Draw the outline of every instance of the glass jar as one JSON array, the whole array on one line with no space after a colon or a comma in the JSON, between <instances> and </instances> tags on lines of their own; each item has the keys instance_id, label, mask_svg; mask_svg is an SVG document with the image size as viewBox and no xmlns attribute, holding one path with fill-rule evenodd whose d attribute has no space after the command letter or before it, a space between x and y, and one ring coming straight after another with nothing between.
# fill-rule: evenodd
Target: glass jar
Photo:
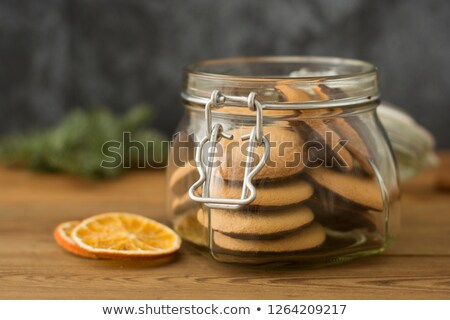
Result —
<instances>
[{"instance_id":1,"label":"glass jar","mask_svg":"<svg viewBox=\"0 0 450 320\"><path fill-rule=\"evenodd\" d=\"M399 226L399 195L396 165L390 145L376 112L379 99L377 72L375 66L362 61L324 57L258 57L212 60L192 64L185 69L182 95L185 113L171 144L167 174L168 211L175 228L184 239L209 252L214 259L224 262L259 264L276 263L292 263L302 266L316 266L332 264L383 251L391 242Z\"/></svg>"}]
</instances>

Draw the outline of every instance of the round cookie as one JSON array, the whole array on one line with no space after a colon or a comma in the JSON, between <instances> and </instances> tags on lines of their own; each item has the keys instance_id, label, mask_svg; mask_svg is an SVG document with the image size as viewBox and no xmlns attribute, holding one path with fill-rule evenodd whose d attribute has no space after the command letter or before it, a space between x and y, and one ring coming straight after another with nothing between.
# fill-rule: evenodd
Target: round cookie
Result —
<instances>
[{"instance_id":1,"label":"round cookie","mask_svg":"<svg viewBox=\"0 0 450 320\"><path fill-rule=\"evenodd\" d=\"M336 159L341 170L346 171L350 171L353 167L353 158L352 156L345 146L340 147L338 151L334 153L336 145L340 143L343 140L339 134L331 129L323 119L304 119L303 122L312 131L314 131L318 138L326 143L328 147L333 151ZM328 96L324 94L320 86L313 87L311 93L309 93L304 90L285 84L280 84L275 87L283 94L286 101L297 102L319 100L329 100ZM323 116L324 114L329 113L329 110L317 109L319 110L314 110L308 111L308 114L319 116ZM342 110L333 110L337 115ZM332 114L326 116L329 117L333 116Z\"/></svg>"},{"instance_id":2,"label":"round cookie","mask_svg":"<svg viewBox=\"0 0 450 320\"><path fill-rule=\"evenodd\" d=\"M189 187L199 178L198 168L194 165L189 162L187 162L184 166L180 167L174 168L171 174L168 182L169 188L174 194L180 195L188 191Z\"/></svg>"},{"instance_id":3,"label":"round cookie","mask_svg":"<svg viewBox=\"0 0 450 320\"><path fill-rule=\"evenodd\" d=\"M375 174L369 160L371 156L366 144L361 138L359 133L344 119L340 118L330 120L330 126L341 135L344 139L348 141L346 147L350 152L356 159L360 165L363 170L368 174L372 176Z\"/></svg>"},{"instance_id":4,"label":"round cookie","mask_svg":"<svg viewBox=\"0 0 450 320\"><path fill-rule=\"evenodd\" d=\"M182 195L174 198L172 202L170 207L171 211L175 214L180 214L185 212L197 206L199 206L199 203L195 202L190 198L188 193L186 193Z\"/></svg>"},{"instance_id":5,"label":"round cookie","mask_svg":"<svg viewBox=\"0 0 450 320\"><path fill-rule=\"evenodd\" d=\"M259 207L264 210L267 209L278 208L282 206L291 206L302 202L310 198L313 194L314 190L310 182L298 178L290 179L285 182L275 182L256 186L256 199L248 206L255 207ZM230 183L214 177L211 182L210 196L220 198L236 199L240 198L242 189L242 182L236 182ZM197 203L191 200L187 192L173 199L171 208L175 213L179 213L195 205ZM202 188L197 188L197 194L200 195Z\"/></svg>"},{"instance_id":6,"label":"round cookie","mask_svg":"<svg viewBox=\"0 0 450 320\"><path fill-rule=\"evenodd\" d=\"M317 136L321 141L325 142L327 146L333 153L337 162L338 167L343 171L349 171L353 168L354 164L353 158L351 154L347 149L347 145L343 146L340 145L341 141L345 141L338 133L334 131L322 120L306 120L306 119L302 122L312 130L313 130Z\"/></svg>"},{"instance_id":7,"label":"round cookie","mask_svg":"<svg viewBox=\"0 0 450 320\"><path fill-rule=\"evenodd\" d=\"M294 178L283 181L260 184L256 186L256 197L254 201L248 205L252 206L266 207L270 208L298 204L312 196L314 190L310 182L304 180L298 177L294 177ZM211 182L210 193L210 197L231 198L238 199L241 197L242 187L242 182L227 182L214 176Z\"/></svg>"},{"instance_id":8,"label":"round cookie","mask_svg":"<svg viewBox=\"0 0 450 320\"><path fill-rule=\"evenodd\" d=\"M354 156L364 171L373 177L374 172L369 160L370 154L366 144L361 137L355 128L349 123L347 119L337 117L330 120L328 124L333 130L340 134L340 136L347 140L346 147L350 153ZM345 92L338 88L331 88L325 85L319 85L314 87L314 91L324 100L330 100L330 95L334 98L345 98L346 96Z\"/></svg>"},{"instance_id":9,"label":"round cookie","mask_svg":"<svg viewBox=\"0 0 450 320\"><path fill-rule=\"evenodd\" d=\"M207 239L207 231L198 221L195 216L195 211L191 211L193 212L188 212L182 215L175 218L174 224L174 228L176 232L186 240L200 246L208 246Z\"/></svg>"},{"instance_id":10,"label":"round cookie","mask_svg":"<svg viewBox=\"0 0 450 320\"><path fill-rule=\"evenodd\" d=\"M370 178L341 173L321 167L307 170L307 174L318 184L331 191L335 194L351 202L364 207L380 211L384 209L383 197L379 186L377 182L374 178Z\"/></svg>"},{"instance_id":11,"label":"round cookie","mask_svg":"<svg viewBox=\"0 0 450 320\"><path fill-rule=\"evenodd\" d=\"M379 211L372 211L365 209L359 210L356 208L341 206L340 203L334 202L324 206L320 199L311 199L307 205L313 210L316 222L317 221L329 229L341 231L350 231L356 229L366 229L369 231L375 231L378 229L379 221L383 219Z\"/></svg>"},{"instance_id":12,"label":"round cookie","mask_svg":"<svg viewBox=\"0 0 450 320\"><path fill-rule=\"evenodd\" d=\"M320 100L327 101L334 99L342 99L347 97L347 95L342 89L338 88L334 88L328 87L329 86L322 84L320 84L313 87L313 91L315 92L316 96L320 98Z\"/></svg>"},{"instance_id":13,"label":"round cookie","mask_svg":"<svg viewBox=\"0 0 450 320\"><path fill-rule=\"evenodd\" d=\"M214 232L213 236L214 244L221 249L238 253L280 253L295 252L314 248L320 246L325 241L326 237L324 228L319 223L312 223L311 225L306 227L297 233L281 238L274 240L246 240L234 238L219 232Z\"/></svg>"},{"instance_id":14,"label":"round cookie","mask_svg":"<svg viewBox=\"0 0 450 320\"><path fill-rule=\"evenodd\" d=\"M311 94L313 93L312 91L308 93L304 89L300 89L295 87L291 85L293 81L287 80L289 81L278 81L276 86L275 87L281 96L283 101L286 102L303 102L312 101L314 100Z\"/></svg>"},{"instance_id":15,"label":"round cookie","mask_svg":"<svg viewBox=\"0 0 450 320\"><path fill-rule=\"evenodd\" d=\"M254 120L255 115L255 111L250 110L248 107L232 106L228 106L226 105L215 111L222 115L227 114L226 116L233 116L233 117L237 115L242 116L247 116ZM299 110L290 109L292 110L286 109L269 109L264 111L264 118L279 119L290 118L295 116L299 114Z\"/></svg>"},{"instance_id":16,"label":"round cookie","mask_svg":"<svg viewBox=\"0 0 450 320\"><path fill-rule=\"evenodd\" d=\"M255 213L233 210L211 209L211 225L212 229L219 232L236 238L245 239L272 239L282 237L299 230L312 223L314 216L313 212L306 206L299 206L297 207L290 207L271 212L259 212ZM208 213L200 208L197 213L197 218L201 225L208 229Z\"/></svg>"},{"instance_id":17,"label":"round cookie","mask_svg":"<svg viewBox=\"0 0 450 320\"><path fill-rule=\"evenodd\" d=\"M258 174L253 179L253 181L282 179L299 173L304 169L303 146L304 142L302 138L296 131L289 127L285 127L265 126L263 130L264 134L270 142L269 157L266 163ZM249 142L240 140L243 135L251 133L252 127L243 127L226 132L233 134L233 140L222 139L219 141L221 156L220 153L216 160L220 160L220 165L213 170L215 175L226 180L243 181L245 169L245 164L247 157L247 153ZM251 157L259 161L261 160L264 150L264 146L258 146Z\"/></svg>"}]
</instances>

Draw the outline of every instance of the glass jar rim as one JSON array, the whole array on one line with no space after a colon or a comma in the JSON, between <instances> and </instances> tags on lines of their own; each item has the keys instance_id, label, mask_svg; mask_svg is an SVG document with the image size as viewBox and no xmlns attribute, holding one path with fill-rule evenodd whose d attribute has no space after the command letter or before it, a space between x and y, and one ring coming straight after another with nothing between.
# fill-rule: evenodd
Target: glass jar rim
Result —
<instances>
[{"instance_id":1,"label":"glass jar rim","mask_svg":"<svg viewBox=\"0 0 450 320\"><path fill-rule=\"evenodd\" d=\"M184 68L184 80L182 96L185 100L196 103L203 104L209 100L213 91L218 90L223 94L245 96L251 92L255 92L258 100L267 108L282 109L304 109L337 106L352 105L372 100L378 100L379 96L377 68L373 64L360 60L334 57L314 56L261 56L257 57L245 57L205 60L193 63ZM303 98L283 99L282 95L276 94L280 85L289 86L289 90L293 89L307 92L315 87L328 88L326 98L322 95L311 94L308 99Z\"/></svg>"},{"instance_id":2,"label":"glass jar rim","mask_svg":"<svg viewBox=\"0 0 450 320\"><path fill-rule=\"evenodd\" d=\"M377 72L377 68L372 64L362 60L345 58L321 56L254 56L252 57L245 57L225 58L201 60L190 64L185 67L185 72L195 74L200 76L216 78L238 78L248 80L270 81L288 79L296 79L316 81L318 79L341 79L354 77L358 77L371 74ZM306 63L315 64L326 64L336 67L360 67L360 71L350 72L342 74L328 75L313 74L309 75L305 74L283 75L244 75L207 71L207 67L245 64L249 65L257 63L296 64Z\"/></svg>"}]
</instances>

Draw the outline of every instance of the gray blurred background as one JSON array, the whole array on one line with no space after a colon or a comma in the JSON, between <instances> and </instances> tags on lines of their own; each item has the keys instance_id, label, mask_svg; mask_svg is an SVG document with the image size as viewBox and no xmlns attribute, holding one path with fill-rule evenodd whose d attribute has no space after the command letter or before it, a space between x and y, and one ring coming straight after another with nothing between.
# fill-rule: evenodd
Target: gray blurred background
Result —
<instances>
[{"instance_id":1,"label":"gray blurred background","mask_svg":"<svg viewBox=\"0 0 450 320\"><path fill-rule=\"evenodd\" d=\"M0 0L0 133L21 131L31 127L52 125L62 118L68 111L76 107L90 108L105 105L120 113L136 103L148 102L157 109L156 127L168 133L174 129L182 113L179 96L182 66L200 59L235 56L262 55L326 55L357 58L371 61L379 67L381 75L382 97L404 108L436 136L440 148L450 147L449 131L450 101L450 0L413 1L409 0L351 0L293 1L229 0L225 1L189 0L151 1L147 0Z\"/></svg>"}]
</instances>

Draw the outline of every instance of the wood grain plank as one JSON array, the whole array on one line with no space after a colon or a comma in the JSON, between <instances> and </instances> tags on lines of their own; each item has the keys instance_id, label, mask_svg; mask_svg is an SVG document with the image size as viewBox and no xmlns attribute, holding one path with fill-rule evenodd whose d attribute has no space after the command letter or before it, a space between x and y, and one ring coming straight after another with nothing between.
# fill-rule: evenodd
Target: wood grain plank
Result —
<instances>
[{"instance_id":1,"label":"wood grain plank","mask_svg":"<svg viewBox=\"0 0 450 320\"><path fill-rule=\"evenodd\" d=\"M22 259L12 255L7 255L8 264L3 260L0 266L2 288L0 298L5 299L39 298L44 299L71 299L75 298L98 299L239 299L253 298L266 299L400 299L450 299L450 257L408 257L378 256L356 261L335 267L313 270L279 269L269 269L220 264L213 261L189 248L184 248L182 252L174 261L138 262L114 261L95 261L77 258L65 253L50 251L44 253L40 252Z\"/></svg>"}]
</instances>

